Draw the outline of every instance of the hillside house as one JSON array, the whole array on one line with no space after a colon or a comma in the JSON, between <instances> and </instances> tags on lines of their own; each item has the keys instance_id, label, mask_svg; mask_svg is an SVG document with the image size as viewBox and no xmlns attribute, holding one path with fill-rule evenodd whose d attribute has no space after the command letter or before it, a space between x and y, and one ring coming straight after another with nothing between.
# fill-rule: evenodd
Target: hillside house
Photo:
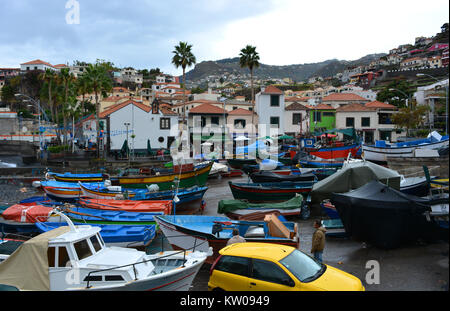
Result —
<instances>
[{"instance_id":1,"label":"hillside house","mask_svg":"<svg viewBox=\"0 0 450 311\"><path fill-rule=\"evenodd\" d=\"M255 95L255 108L257 115L258 113L259 124L266 127L267 131L270 129L277 129L280 134L284 134L285 114L285 97L284 92L274 86L270 85L266 87L261 87L261 91Z\"/></svg>"}]
</instances>

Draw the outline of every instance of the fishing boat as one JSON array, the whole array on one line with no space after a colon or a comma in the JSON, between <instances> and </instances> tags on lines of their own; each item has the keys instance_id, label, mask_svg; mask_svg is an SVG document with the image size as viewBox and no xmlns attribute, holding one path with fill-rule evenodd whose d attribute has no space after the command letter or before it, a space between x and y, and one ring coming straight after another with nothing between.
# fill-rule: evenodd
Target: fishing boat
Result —
<instances>
[{"instance_id":1,"label":"fishing boat","mask_svg":"<svg viewBox=\"0 0 450 311\"><path fill-rule=\"evenodd\" d=\"M298 194L307 195L312 189L314 182L290 182L268 183L232 183L230 180L229 185L233 195L234 199L243 200L247 200L252 203L265 202L277 202L287 201Z\"/></svg>"},{"instance_id":2,"label":"fishing boat","mask_svg":"<svg viewBox=\"0 0 450 311\"><path fill-rule=\"evenodd\" d=\"M276 171L262 171L258 172L254 172L249 175L251 179L254 183L279 182L283 182L288 181L292 182L303 181L309 181L313 182L318 180L315 174L310 173L302 174L288 174L290 175L276 173Z\"/></svg>"},{"instance_id":3,"label":"fishing boat","mask_svg":"<svg viewBox=\"0 0 450 311\"><path fill-rule=\"evenodd\" d=\"M256 213L278 213L283 216L297 216L301 214L302 205L304 201L302 195L298 195L293 198L287 201L278 203L248 203L247 201L239 200L223 200L219 201L217 213L224 214L228 217L232 219L237 219Z\"/></svg>"},{"instance_id":4,"label":"fishing boat","mask_svg":"<svg viewBox=\"0 0 450 311\"><path fill-rule=\"evenodd\" d=\"M23 236L16 236L16 235L0 233L0 263L5 260L18 248L26 241Z\"/></svg>"},{"instance_id":5,"label":"fishing boat","mask_svg":"<svg viewBox=\"0 0 450 311\"><path fill-rule=\"evenodd\" d=\"M154 219L155 215L164 215L164 211L156 212L133 212L117 210L118 211L106 210L102 210L96 209L74 206L61 209L70 219L77 223L96 224L126 225L141 226L157 225Z\"/></svg>"},{"instance_id":6,"label":"fishing boat","mask_svg":"<svg viewBox=\"0 0 450 311\"><path fill-rule=\"evenodd\" d=\"M355 158L361 146L360 144L353 144L349 145L339 144L334 143L335 146L316 148L309 148L308 151L311 156L314 156L319 158L328 160L333 159L347 158L349 154Z\"/></svg>"},{"instance_id":7,"label":"fishing boat","mask_svg":"<svg viewBox=\"0 0 450 311\"><path fill-rule=\"evenodd\" d=\"M149 245L155 237L156 232L155 225L128 225L106 224L99 224L89 223L94 227L98 227L101 229L100 234L106 245L111 246L134 248L144 247ZM67 222L37 222L35 225L39 233L43 233L62 227L67 227ZM85 225L84 220L79 222L72 222L76 225Z\"/></svg>"},{"instance_id":8,"label":"fishing boat","mask_svg":"<svg viewBox=\"0 0 450 311\"><path fill-rule=\"evenodd\" d=\"M199 245L201 241L207 241L208 243L203 245L203 249L208 246L213 248L213 253L206 261L212 264L218 255L218 251L223 248L232 236L232 232L234 228L238 229L241 236L245 238L247 242L262 242L288 245L297 248L299 247L299 239L297 223L293 222L282 222L269 216L266 221L237 221L221 216L178 215L176 216L156 216L156 219L162 231L174 249L187 249Z\"/></svg>"},{"instance_id":9,"label":"fishing boat","mask_svg":"<svg viewBox=\"0 0 450 311\"><path fill-rule=\"evenodd\" d=\"M316 158L312 159L303 159L299 160L299 165L304 168L341 168L343 165L345 161L344 159L334 159L328 160L319 158Z\"/></svg>"},{"instance_id":10,"label":"fishing boat","mask_svg":"<svg viewBox=\"0 0 450 311\"><path fill-rule=\"evenodd\" d=\"M40 181L40 185L48 197L55 200L63 200L72 201L79 198L82 194L80 187L77 183L73 183L54 181Z\"/></svg>"},{"instance_id":11,"label":"fishing boat","mask_svg":"<svg viewBox=\"0 0 450 311\"><path fill-rule=\"evenodd\" d=\"M365 159L376 162L386 163L390 157L401 158L414 158L420 155L421 150L436 150L450 146L449 145L449 135L442 136L436 132L432 132L427 138L406 142L399 142L390 144L385 141L376 141L374 145L363 145L362 148Z\"/></svg>"},{"instance_id":12,"label":"fishing boat","mask_svg":"<svg viewBox=\"0 0 450 311\"><path fill-rule=\"evenodd\" d=\"M164 251L148 255L144 252L133 249L106 246L101 234L102 227L88 225L76 226L67 218L67 226L63 226L40 235L24 243L10 256L0 264L0 284L8 285L24 291L81 291L85 290L122 291L128 290L133 291L188 291L195 277L205 261L208 254L194 249L187 251Z\"/></svg>"},{"instance_id":13,"label":"fishing boat","mask_svg":"<svg viewBox=\"0 0 450 311\"><path fill-rule=\"evenodd\" d=\"M124 200L93 199L85 198L81 198L77 203L83 207L100 210L111 211L143 212L160 212L164 214L171 214L173 205L171 200L140 201Z\"/></svg>"},{"instance_id":14,"label":"fishing boat","mask_svg":"<svg viewBox=\"0 0 450 311\"><path fill-rule=\"evenodd\" d=\"M405 178L403 175L400 182L400 191L404 193L413 195L421 197L426 196L429 194L430 186L428 182L426 177L409 177ZM431 179L436 178L434 175Z\"/></svg>"},{"instance_id":15,"label":"fishing boat","mask_svg":"<svg viewBox=\"0 0 450 311\"><path fill-rule=\"evenodd\" d=\"M75 183L82 182L86 183L93 182L101 182L105 180L105 179L109 179L109 176L105 174L100 173L92 174L74 174L67 172L63 174L56 173L52 172L48 172L45 177L49 180L52 178L56 180L56 181L65 182Z\"/></svg>"},{"instance_id":16,"label":"fishing boat","mask_svg":"<svg viewBox=\"0 0 450 311\"><path fill-rule=\"evenodd\" d=\"M173 200L177 196L179 200L178 205L197 200L201 200L208 188L207 186L200 187L196 186L188 188L181 188L177 190L153 191L149 191L152 189L138 189L126 188L119 186L110 186L80 183L80 188L84 197L95 199L114 199L119 196L131 200Z\"/></svg>"},{"instance_id":17,"label":"fishing boat","mask_svg":"<svg viewBox=\"0 0 450 311\"><path fill-rule=\"evenodd\" d=\"M243 171L239 169L235 169L229 168L228 171L220 173L222 177L239 177L243 175L244 173Z\"/></svg>"},{"instance_id":18,"label":"fishing boat","mask_svg":"<svg viewBox=\"0 0 450 311\"><path fill-rule=\"evenodd\" d=\"M125 188L139 188L146 189L146 186L156 184L160 190L172 190L172 187L186 188L196 186L205 186L211 169L213 165L213 162L210 163L196 166L193 170L189 171L175 172L151 176L122 176L118 177L118 181L119 185Z\"/></svg>"},{"instance_id":19,"label":"fishing boat","mask_svg":"<svg viewBox=\"0 0 450 311\"><path fill-rule=\"evenodd\" d=\"M249 165L258 165L258 164L256 160L257 159L234 158L236 159L227 159L227 162L230 167L234 169L242 169L244 166Z\"/></svg>"},{"instance_id":20,"label":"fishing boat","mask_svg":"<svg viewBox=\"0 0 450 311\"><path fill-rule=\"evenodd\" d=\"M41 221L56 221L52 214L53 208L37 203L25 203L21 204L15 204L9 207L6 207L0 214L0 232L19 233L31 233L38 232L36 228L35 223Z\"/></svg>"},{"instance_id":21,"label":"fishing boat","mask_svg":"<svg viewBox=\"0 0 450 311\"><path fill-rule=\"evenodd\" d=\"M374 180L355 190L344 193L333 193L331 201L336 208L344 226L347 234L357 240L364 241L384 249L392 249L421 238L431 238L438 226L432 218L434 212L437 216L442 216L442 211L448 216L448 198L421 198L416 196L405 194L382 183ZM436 206L433 210L432 206Z\"/></svg>"}]
</instances>

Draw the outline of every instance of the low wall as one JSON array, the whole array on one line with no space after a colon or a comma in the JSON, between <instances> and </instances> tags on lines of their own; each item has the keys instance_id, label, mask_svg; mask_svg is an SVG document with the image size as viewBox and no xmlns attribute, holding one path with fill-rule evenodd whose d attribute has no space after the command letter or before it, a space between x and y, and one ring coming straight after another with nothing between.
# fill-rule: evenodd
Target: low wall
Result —
<instances>
[{"instance_id":1,"label":"low wall","mask_svg":"<svg viewBox=\"0 0 450 311\"><path fill-rule=\"evenodd\" d=\"M389 158L388 163L389 168L397 171L401 174L407 177L424 176L423 165L427 166L429 169L431 175L438 176L442 178L448 178L449 174L449 157L429 158L413 158L409 159L401 158Z\"/></svg>"}]
</instances>

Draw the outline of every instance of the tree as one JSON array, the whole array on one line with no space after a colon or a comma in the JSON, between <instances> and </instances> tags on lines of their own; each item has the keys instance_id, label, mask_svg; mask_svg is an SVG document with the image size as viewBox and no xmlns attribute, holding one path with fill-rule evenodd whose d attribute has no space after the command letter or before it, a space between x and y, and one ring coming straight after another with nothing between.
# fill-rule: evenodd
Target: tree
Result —
<instances>
[{"instance_id":1,"label":"tree","mask_svg":"<svg viewBox=\"0 0 450 311\"><path fill-rule=\"evenodd\" d=\"M429 106L421 105L417 106L415 102L411 102L409 106L404 108L401 108L398 113L392 114L391 120L396 127L401 129L406 128L407 132L407 136L409 136L410 129L416 129L423 125L424 121L424 117L429 110Z\"/></svg>"},{"instance_id":2,"label":"tree","mask_svg":"<svg viewBox=\"0 0 450 311\"><path fill-rule=\"evenodd\" d=\"M255 104L255 98L253 80L253 71L254 69L259 67L259 62L260 58L258 53L256 51L256 47L255 47L248 45L246 47L242 49L239 55L240 57L240 67L243 68L247 68L250 70L251 80L251 88L252 116L252 126L254 126Z\"/></svg>"},{"instance_id":3,"label":"tree","mask_svg":"<svg viewBox=\"0 0 450 311\"><path fill-rule=\"evenodd\" d=\"M406 101L411 98L414 93L415 89L413 87L411 83L405 80L396 80L386 85L383 89L378 92L377 97L377 101L383 102L387 102L399 108L406 107Z\"/></svg>"},{"instance_id":4,"label":"tree","mask_svg":"<svg viewBox=\"0 0 450 311\"><path fill-rule=\"evenodd\" d=\"M39 75L39 79L44 81L47 83L48 95L47 99L48 101L48 108L50 109L53 122L57 121L56 120L54 110L53 96L54 88L54 84L57 84L55 72L52 70L47 68L44 72Z\"/></svg>"},{"instance_id":5,"label":"tree","mask_svg":"<svg viewBox=\"0 0 450 311\"><path fill-rule=\"evenodd\" d=\"M100 108L99 95L106 97L106 93L112 89L112 82L105 67L98 63L94 65L90 64L86 69L85 73L82 75L83 79L86 79L86 83L90 89L94 92L95 96L96 110L96 125L97 137L100 137L100 124L99 120ZM100 157L99 149L97 146L97 156ZM100 145L99 140L96 146Z\"/></svg>"},{"instance_id":6,"label":"tree","mask_svg":"<svg viewBox=\"0 0 450 311\"><path fill-rule=\"evenodd\" d=\"M177 68L181 67L183 71L183 102L184 106L183 111L184 109L183 118L183 123L185 123L186 107L186 77L185 72L186 68L191 66L196 63L196 59L192 52L192 45L190 45L186 42L180 42L178 46L175 46L175 50L171 52L174 54L172 60L172 64Z\"/></svg>"},{"instance_id":7,"label":"tree","mask_svg":"<svg viewBox=\"0 0 450 311\"><path fill-rule=\"evenodd\" d=\"M86 112L85 101L85 95L90 93L92 91L89 85L85 76L81 75L77 80L76 83L77 89L77 93L82 95L81 109L81 113L83 116Z\"/></svg>"}]
</instances>

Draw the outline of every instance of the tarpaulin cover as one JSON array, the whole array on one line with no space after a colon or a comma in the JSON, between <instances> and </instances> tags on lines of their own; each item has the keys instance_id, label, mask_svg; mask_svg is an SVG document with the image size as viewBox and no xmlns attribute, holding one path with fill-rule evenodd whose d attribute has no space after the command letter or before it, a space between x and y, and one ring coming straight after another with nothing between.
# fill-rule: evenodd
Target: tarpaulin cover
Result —
<instances>
[{"instance_id":1,"label":"tarpaulin cover","mask_svg":"<svg viewBox=\"0 0 450 311\"><path fill-rule=\"evenodd\" d=\"M424 213L431 210L427 200L422 198L402 193L378 181L372 181L356 190L341 194L333 193L331 200L337 210L344 226L347 234L358 240L365 241L375 246L388 249L395 248L408 241L413 241L420 237L425 237L430 231L432 223L427 221Z\"/></svg>"},{"instance_id":2,"label":"tarpaulin cover","mask_svg":"<svg viewBox=\"0 0 450 311\"><path fill-rule=\"evenodd\" d=\"M299 195L285 202L260 204L256 203L249 203L245 201L241 200L223 200L219 201L218 208L218 213L225 214L236 210L243 209L269 209L267 208L274 209L282 209L287 210L292 209L296 209L301 207L303 199L303 196Z\"/></svg>"},{"instance_id":3,"label":"tarpaulin cover","mask_svg":"<svg viewBox=\"0 0 450 311\"><path fill-rule=\"evenodd\" d=\"M27 205L17 204L9 207L2 213L2 217L6 220L8 220L23 223L34 223L37 221L46 221L50 213L53 209L52 207L48 207L40 205Z\"/></svg>"},{"instance_id":4,"label":"tarpaulin cover","mask_svg":"<svg viewBox=\"0 0 450 311\"><path fill-rule=\"evenodd\" d=\"M332 175L314 184L311 193L311 199L313 203L319 203L326 199L330 199L332 193L342 193L359 188L371 181L375 180L387 184L395 189L400 189L400 184L401 176L395 171L367 161L360 161L356 162L345 163L342 169L339 170Z\"/></svg>"},{"instance_id":5,"label":"tarpaulin cover","mask_svg":"<svg viewBox=\"0 0 450 311\"><path fill-rule=\"evenodd\" d=\"M24 243L8 258L0 264L0 284L13 286L24 291L46 291L50 290L50 285L48 259L47 253L49 240L59 236L69 231L69 227L65 226L39 235L32 239Z\"/></svg>"}]
</instances>

